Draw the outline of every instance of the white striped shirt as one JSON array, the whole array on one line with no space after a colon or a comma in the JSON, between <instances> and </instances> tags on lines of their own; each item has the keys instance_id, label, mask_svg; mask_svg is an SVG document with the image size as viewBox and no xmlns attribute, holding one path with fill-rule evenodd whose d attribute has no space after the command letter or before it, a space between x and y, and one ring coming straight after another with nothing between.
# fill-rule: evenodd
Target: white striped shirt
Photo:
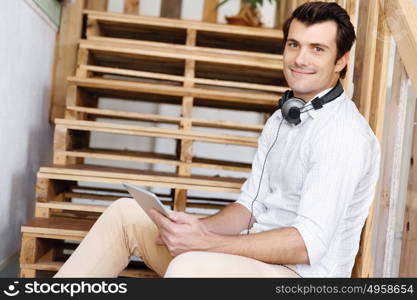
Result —
<instances>
[{"instance_id":1,"label":"white striped shirt","mask_svg":"<svg viewBox=\"0 0 417 300\"><path fill-rule=\"evenodd\" d=\"M278 138L268 157L257 201L253 205L253 214L256 220L250 232L256 232L285 227L295 227L301 235L307 248L310 264L296 264L297 272L303 277L350 277L359 245L361 230L368 214L380 168L380 146L378 141L365 118L360 114L352 100L344 93L336 99L326 104L320 110L311 110L300 115L302 122L296 126L283 120ZM253 161L251 174L242 186L237 202L251 210L251 204L257 192L263 164L267 152L275 139L282 117L281 110L277 110L268 120L259 139L258 149ZM327 89L316 96L322 96L330 90Z\"/></svg>"}]
</instances>

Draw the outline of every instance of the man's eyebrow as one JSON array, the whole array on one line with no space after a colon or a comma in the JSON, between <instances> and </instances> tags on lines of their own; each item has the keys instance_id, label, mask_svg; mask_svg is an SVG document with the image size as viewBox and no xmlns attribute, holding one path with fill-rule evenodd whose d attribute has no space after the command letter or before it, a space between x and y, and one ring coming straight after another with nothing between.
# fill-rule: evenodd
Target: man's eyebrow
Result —
<instances>
[{"instance_id":1,"label":"man's eyebrow","mask_svg":"<svg viewBox=\"0 0 417 300\"><path fill-rule=\"evenodd\" d=\"M318 43L312 43L309 45L313 45L311 46L316 47L328 48L330 47L324 44Z\"/></svg>"},{"instance_id":2,"label":"man's eyebrow","mask_svg":"<svg viewBox=\"0 0 417 300\"><path fill-rule=\"evenodd\" d=\"M330 47L326 45L321 43L310 43L311 46L316 47L328 48ZM296 40L292 38L290 38L286 40L288 41L286 42L294 42L298 44L300 44L299 41Z\"/></svg>"}]
</instances>

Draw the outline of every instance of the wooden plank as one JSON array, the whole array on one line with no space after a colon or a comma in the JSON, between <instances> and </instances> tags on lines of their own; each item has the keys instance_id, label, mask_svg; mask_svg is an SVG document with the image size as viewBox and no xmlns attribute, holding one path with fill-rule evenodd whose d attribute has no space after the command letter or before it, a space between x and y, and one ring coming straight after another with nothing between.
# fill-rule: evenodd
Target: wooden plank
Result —
<instances>
[{"instance_id":1,"label":"wooden plank","mask_svg":"<svg viewBox=\"0 0 417 300\"><path fill-rule=\"evenodd\" d=\"M44 261L33 264L22 264L19 266L25 270L36 272L36 270L57 272L62 266L64 262L47 262ZM154 271L146 269L138 269L130 267L132 268L127 268L122 271L118 276L119 277L142 278L158 278L159 276ZM26 274L25 278L31 278L35 277L32 272L31 274L25 273Z\"/></svg>"},{"instance_id":2,"label":"wooden plank","mask_svg":"<svg viewBox=\"0 0 417 300\"><path fill-rule=\"evenodd\" d=\"M102 122L60 119L56 119L55 122L57 127L81 131L96 132L102 132L118 134L166 138L175 139L185 139L224 144L232 144L253 147L257 147L257 137L242 136L227 134L220 134L198 131L188 131L179 129L175 129L155 127L137 126ZM59 148L58 151L64 151L68 149Z\"/></svg>"},{"instance_id":3,"label":"wooden plank","mask_svg":"<svg viewBox=\"0 0 417 300\"><path fill-rule=\"evenodd\" d=\"M186 163L184 163L178 160L172 155L165 155L147 152L135 151L125 151L106 149L77 149L79 150L66 151L62 153L63 155L73 157L91 158L100 159L105 159L121 161L137 162L159 164L165 164L179 166ZM251 165L246 163L199 158L193 157L193 161L191 163L191 168L205 168L223 170L242 172L250 172L251 168Z\"/></svg>"},{"instance_id":4,"label":"wooden plank","mask_svg":"<svg viewBox=\"0 0 417 300\"><path fill-rule=\"evenodd\" d=\"M86 114L90 114L96 116L100 116L104 117L126 119L151 122L171 124L180 124L186 118L180 117L176 117L166 116L155 114L150 114L136 113L124 111L104 109L91 108L76 106L68 106L67 110ZM262 131L263 125L259 124L247 124L235 122L225 121L215 121L203 119L195 118L189 118L188 120L190 121L192 126L238 130L258 132L258 133Z\"/></svg>"},{"instance_id":5,"label":"wooden plank","mask_svg":"<svg viewBox=\"0 0 417 300\"><path fill-rule=\"evenodd\" d=\"M89 220L85 220L81 219L77 220L66 218L33 218L28 222L21 227L21 231L24 233L28 233L37 234L37 233L50 234L60 236L65 239L69 236L74 237L78 237L83 238L93 225L95 221Z\"/></svg>"},{"instance_id":6,"label":"wooden plank","mask_svg":"<svg viewBox=\"0 0 417 300\"><path fill-rule=\"evenodd\" d=\"M124 0L123 12L126 14L130 14L137 15L139 14L139 0Z\"/></svg>"},{"instance_id":7,"label":"wooden plank","mask_svg":"<svg viewBox=\"0 0 417 300\"><path fill-rule=\"evenodd\" d=\"M110 74L119 75L148 78L173 81L178 82L189 82L208 85L224 87L238 88L250 90L250 89L264 91L268 91L282 93L286 91L288 87L260 84L245 82L231 81L214 79L194 78L186 78L183 76L171 75L162 73L139 71L124 69L110 67L106 67L91 65L80 65L79 69L92 73ZM87 76L90 77L95 77L93 76Z\"/></svg>"},{"instance_id":8,"label":"wooden plank","mask_svg":"<svg viewBox=\"0 0 417 300\"><path fill-rule=\"evenodd\" d=\"M389 55L390 43L390 38L387 26L386 26L381 7L380 8L378 19L378 38L376 48L376 55L375 59L378 63L374 65L374 76L371 103L371 112L369 118L369 124L380 142L383 140L383 134L384 116L387 93L386 87L387 85L387 79ZM362 231L360 248L356 260L353 272L353 277L373 277L373 260L372 251L373 243L374 221L375 217L374 213L378 195L375 195L366 223Z\"/></svg>"},{"instance_id":9,"label":"wooden plank","mask_svg":"<svg viewBox=\"0 0 417 300\"><path fill-rule=\"evenodd\" d=\"M218 0L202 0L204 1L203 14L202 21L206 22L217 23L218 12L217 7L217 6L219 2Z\"/></svg>"},{"instance_id":10,"label":"wooden plank","mask_svg":"<svg viewBox=\"0 0 417 300\"><path fill-rule=\"evenodd\" d=\"M383 1L379 0L384 6L384 10L389 28L396 42L398 51L407 73L415 90L417 90L417 66L416 62L417 44L417 10L414 4L409 0L397 1L399 0L387 0Z\"/></svg>"},{"instance_id":11,"label":"wooden plank","mask_svg":"<svg viewBox=\"0 0 417 300\"><path fill-rule=\"evenodd\" d=\"M66 174L48 173L42 172L44 173L38 173L38 177L41 178L56 179L54 180L66 181L70 180L75 181L83 181L88 182L103 183L120 184L122 181L138 185L141 185L149 187L164 187L169 188L188 189L193 190L215 192L236 193L240 193L240 188L234 187L224 187L212 185L201 185L189 183L176 183L161 181L155 181L155 178L148 180L148 178L142 179L123 179L110 177L88 176L70 174ZM107 174L111 176L114 174Z\"/></svg>"},{"instance_id":12,"label":"wooden plank","mask_svg":"<svg viewBox=\"0 0 417 300\"><path fill-rule=\"evenodd\" d=\"M117 38L101 37L89 37L88 40L80 40L80 48L111 53L118 53L136 55L144 55L152 57L157 57L181 60L192 59L198 61L223 64L249 66L267 69L271 69L282 70L283 66L282 59L282 55L274 54L258 53L246 51L223 49L204 47L194 47L183 45L175 45L167 43L133 40Z\"/></svg>"},{"instance_id":13,"label":"wooden plank","mask_svg":"<svg viewBox=\"0 0 417 300\"><path fill-rule=\"evenodd\" d=\"M82 25L82 13L85 6L85 0L76 0L74 1L64 1L62 4L62 9L60 30L57 36L57 40L55 52L54 75L52 85L51 102L50 119L52 122L55 118L64 116L65 106L65 98L67 86L66 78L74 74L75 73L77 54L78 41L81 37Z\"/></svg>"},{"instance_id":14,"label":"wooden plank","mask_svg":"<svg viewBox=\"0 0 417 300\"><path fill-rule=\"evenodd\" d=\"M103 213L107 207L107 206L103 205L81 204L74 203L68 202L61 202L53 201L51 202L40 203L36 203L36 207L50 209L61 209L79 211L85 211L92 212Z\"/></svg>"},{"instance_id":15,"label":"wooden plank","mask_svg":"<svg viewBox=\"0 0 417 300\"><path fill-rule=\"evenodd\" d=\"M71 77L67 79L73 84L82 87L106 90L114 90L120 93L124 91L139 93L147 93L159 95L181 96L189 96L195 98L207 99L221 107L222 103L237 103L241 106L245 105L250 105L255 112L263 108L270 110L276 107L277 97L278 96L264 93L247 93L215 90L210 90L199 88L176 87L158 84L150 84L117 80L93 78L83 78Z\"/></svg>"},{"instance_id":16,"label":"wooden plank","mask_svg":"<svg viewBox=\"0 0 417 300\"><path fill-rule=\"evenodd\" d=\"M415 128L417 121L417 109L414 116L414 126L411 158L410 161L410 170L408 182L408 190L405 215L404 217L403 236L403 240L401 252L401 259L400 264L399 277L417 277L417 258L415 254L417 250L417 183L417 169L416 165L417 153L417 132Z\"/></svg>"},{"instance_id":17,"label":"wooden plank","mask_svg":"<svg viewBox=\"0 0 417 300\"><path fill-rule=\"evenodd\" d=\"M398 232L401 231L403 223L403 214L405 210L405 195L409 166L410 153L411 149L410 141L414 110L411 106L416 104L407 101L407 79L405 70L401 63L398 51L395 56L393 79L391 94L391 101L387 102L386 113L386 117L382 150L384 154L382 175L381 180L381 195L380 204L378 208L378 217L376 231L376 242L375 271L374 275L378 277L394 277L398 276L398 269L396 269L396 259L398 248ZM401 221L401 228L399 231L396 224Z\"/></svg>"},{"instance_id":18,"label":"wooden plank","mask_svg":"<svg viewBox=\"0 0 417 300\"><path fill-rule=\"evenodd\" d=\"M84 13L88 15L89 18L93 18L104 21L112 22L136 24L141 24L153 26L173 28L192 29L204 31L225 33L245 36L262 37L274 39L283 39L283 34L281 30L266 28L260 28L245 26L233 26L222 24L217 24L197 21L185 20L178 20L159 17L126 15L118 13L102 12L93 11L89 10L85 10Z\"/></svg>"},{"instance_id":19,"label":"wooden plank","mask_svg":"<svg viewBox=\"0 0 417 300\"><path fill-rule=\"evenodd\" d=\"M177 19L181 19L182 0L161 0L160 17Z\"/></svg>"},{"instance_id":20,"label":"wooden plank","mask_svg":"<svg viewBox=\"0 0 417 300\"><path fill-rule=\"evenodd\" d=\"M53 165L46 167L41 167L38 173L38 178L45 178L47 174L54 174L77 175L81 176L102 177L115 179L119 179L119 183L124 180L158 181L168 183L182 183L191 185L212 186L231 188L239 188L244 181L244 178L220 177L212 176L194 175L187 177L178 176L174 173L150 171L122 168L87 165L69 165L63 166L57 165Z\"/></svg>"},{"instance_id":21,"label":"wooden plank","mask_svg":"<svg viewBox=\"0 0 417 300\"><path fill-rule=\"evenodd\" d=\"M354 90L353 99L364 117L369 120L370 114L373 81L375 61L375 55L377 39L378 17L379 6L378 1L360 1L358 30L355 57L355 63L353 80L354 82ZM362 63L366 60L366 64Z\"/></svg>"}]
</instances>

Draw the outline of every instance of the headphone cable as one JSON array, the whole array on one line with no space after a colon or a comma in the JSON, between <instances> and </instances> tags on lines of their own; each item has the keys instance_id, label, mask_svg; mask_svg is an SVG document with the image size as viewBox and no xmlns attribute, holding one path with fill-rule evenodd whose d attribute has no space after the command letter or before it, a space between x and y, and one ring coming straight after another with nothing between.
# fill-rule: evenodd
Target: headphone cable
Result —
<instances>
[{"instance_id":1,"label":"headphone cable","mask_svg":"<svg viewBox=\"0 0 417 300\"><path fill-rule=\"evenodd\" d=\"M279 125L275 139L273 143L267 152L266 156L265 157L262 169L258 187L257 192L254 199L251 204L251 212L248 224L247 235L249 234L250 226L252 220L253 212L253 205L256 200L257 202L257 198L259 194L262 180L266 163L268 157L270 152L274 146L278 138L279 132L284 119L283 117Z\"/></svg>"}]
</instances>

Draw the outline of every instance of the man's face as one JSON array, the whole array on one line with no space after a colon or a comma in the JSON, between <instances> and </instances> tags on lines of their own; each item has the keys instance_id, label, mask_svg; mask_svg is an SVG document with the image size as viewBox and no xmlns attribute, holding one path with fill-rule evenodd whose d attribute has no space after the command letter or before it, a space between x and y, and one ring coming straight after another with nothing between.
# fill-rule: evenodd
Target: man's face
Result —
<instances>
[{"instance_id":1,"label":"man's face","mask_svg":"<svg viewBox=\"0 0 417 300\"><path fill-rule=\"evenodd\" d=\"M289 86L293 91L295 96L308 101L312 100L311 98L322 91L335 85L339 77L339 72L343 69L347 62L348 58L348 53L345 55L335 64L337 53L336 37L337 31L337 24L332 21L328 21L307 26L295 18L291 23L286 44L284 50L284 74Z\"/></svg>"}]
</instances>

